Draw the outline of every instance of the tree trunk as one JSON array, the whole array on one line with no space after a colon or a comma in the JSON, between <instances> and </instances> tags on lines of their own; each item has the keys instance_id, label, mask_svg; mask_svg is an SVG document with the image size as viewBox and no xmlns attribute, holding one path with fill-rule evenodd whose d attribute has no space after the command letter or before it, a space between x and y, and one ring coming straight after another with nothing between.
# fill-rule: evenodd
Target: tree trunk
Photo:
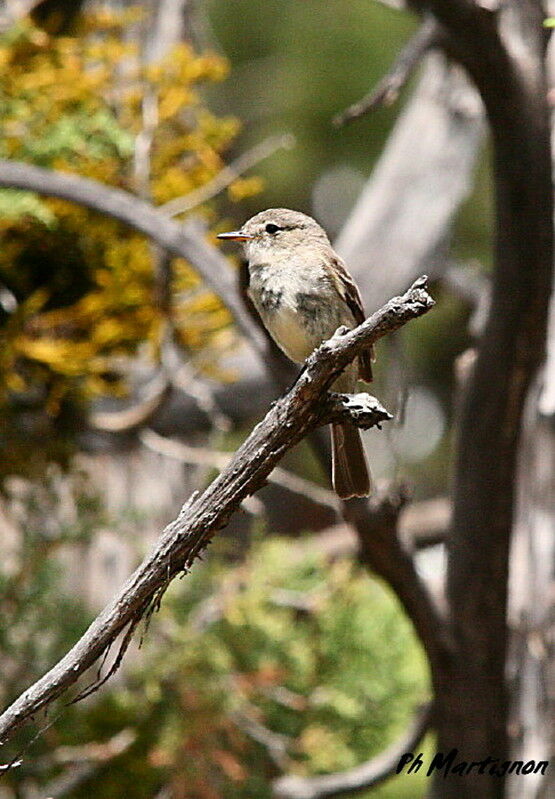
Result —
<instances>
[{"instance_id":1,"label":"tree trunk","mask_svg":"<svg viewBox=\"0 0 555 799\"><path fill-rule=\"evenodd\" d=\"M528 0L506 4L511 40L501 40L496 16L479 11L475 5L455 2L438 6L438 18L450 27L450 46L453 56L466 66L482 96L490 123L494 152L495 224L495 266L489 315L461 406L447 588L455 653L449 672L436 678L438 750L444 753L458 748L460 761L482 761L489 756L503 762L509 758L507 730L508 706L506 675L508 632L506 619L510 541L513 527L514 483L522 412L528 390L544 357L553 252L551 162L541 3ZM437 779L433 794L444 799L501 799L505 794L505 780L487 768L481 775L476 768L468 775Z\"/></svg>"}]
</instances>

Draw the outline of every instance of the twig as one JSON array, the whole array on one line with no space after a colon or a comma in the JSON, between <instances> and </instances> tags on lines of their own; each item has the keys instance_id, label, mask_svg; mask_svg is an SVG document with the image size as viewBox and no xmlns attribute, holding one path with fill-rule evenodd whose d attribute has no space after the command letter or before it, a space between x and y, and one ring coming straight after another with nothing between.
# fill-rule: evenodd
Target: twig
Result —
<instances>
[{"instance_id":1,"label":"twig","mask_svg":"<svg viewBox=\"0 0 555 799\"><path fill-rule=\"evenodd\" d=\"M148 427L140 432L139 437L142 443L151 450L186 463L192 463L212 467L221 471L229 464L232 458L232 454L200 447L193 447L183 442L168 438L160 435ZM297 494L305 497L318 504L339 510L340 504L336 494L328 489L323 488L308 480L292 473L276 465L268 477L268 481Z\"/></svg>"},{"instance_id":2,"label":"twig","mask_svg":"<svg viewBox=\"0 0 555 799\"><path fill-rule=\"evenodd\" d=\"M252 713L247 713L244 709L239 711L235 711L231 713L231 718L237 726L241 730L253 740L263 746L274 763L282 770L289 768L290 760L288 754L288 750L293 743L292 739L285 735L272 731L259 722Z\"/></svg>"},{"instance_id":3,"label":"twig","mask_svg":"<svg viewBox=\"0 0 555 799\"><path fill-rule=\"evenodd\" d=\"M389 71L370 92L359 101L349 107L334 118L332 123L338 127L360 117L380 105L390 105L397 100L399 93L426 52L439 41L439 29L437 23L431 18L427 18L403 48Z\"/></svg>"},{"instance_id":4,"label":"twig","mask_svg":"<svg viewBox=\"0 0 555 799\"><path fill-rule=\"evenodd\" d=\"M60 747L54 754L54 763L59 764L70 764L72 767L55 778L43 788L42 795L46 797L55 797L59 799L75 790L95 774L110 761L118 757L129 749L136 740L136 735L131 729L124 729L107 741L102 743L92 743L79 747Z\"/></svg>"},{"instance_id":5,"label":"twig","mask_svg":"<svg viewBox=\"0 0 555 799\"><path fill-rule=\"evenodd\" d=\"M353 331L337 332L308 358L296 383L287 394L278 400L237 451L231 462L202 494L184 507L177 518L166 527L158 544L65 657L14 702L0 717L0 740L4 741L27 720L58 697L101 657L122 631L135 628L139 620L156 608L171 579L189 570L196 557L205 549L216 532L225 526L244 498L256 492L285 453L309 432L329 420L337 410L335 401L330 409L327 392L331 384L354 357L381 337L428 311L434 304L426 289L425 278L420 278L403 296L394 298ZM114 666L118 666L129 637L126 633ZM388 415L382 410L376 409L374 423L378 424Z\"/></svg>"},{"instance_id":6,"label":"twig","mask_svg":"<svg viewBox=\"0 0 555 799\"><path fill-rule=\"evenodd\" d=\"M229 417L221 410L215 397L215 393L212 385L202 377L189 361L184 360L177 347L172 344L162 348L162 361L173 386L193 398L198 408L207 416L213 428L222 433L228 432L232 427L232 423Z\"/></svg>"},{"instance_id":7,"label":"twig","mask_svg":"<svg viewBox=\"0 0 555 799\"><path fill-rule=\"evenodd\" d=\"M244 153L224 168L209 182L185 195L174 199L158 207L159 211L171 217L187 212L211 199L231 184L242 174L281 149L292 149L295 144L295 137L291 134L286 133L272 136L263 141Z\"/></svg>"},{"instance_id":8,"label":"twig","mask_svg":"<svg viewBox=\"0 0 555 799\"><path fill-rule=\"evenodd\" d=\"M139 433L139 438L142 444L152 451L167 457L189 464L222 470L231 462L232 454L217 451L204 447L192 447L182 442L160 435L150 428L144 428ZM251 496L245 498L242 503L243 509L255 516L261 516L264 512L264 505L257 497Z\"/></svg>"},{"instance_id":9,"label":"twig","mask_svg":"<svg viewBox=\"0 0 555 799\"><path fill-rule=\"evenodd\" d=\"M169 392L169 381L167 375L162 372L156 375L141 391L141 395L136 403L122 410L102 411L92 411L88 417L88 422L92 427L109 432L121 432L135 429L146 423L158 409Z\"/></svg>"},{"instance_id":10,"label":"twig","mask_svg":"<svg viewBox=\"0 0 555 799\"><path fill-rule=\"evenodd\" d=\"M286 776L273 781L273 795L281 799L320 799L361 790L377 785L393 775L403 754L414 750L430 726L432 717L432 705L429 704L422 708L403 735L382 753L363 764L343 772L313 777Z\"/></svg>"}]
</instances>

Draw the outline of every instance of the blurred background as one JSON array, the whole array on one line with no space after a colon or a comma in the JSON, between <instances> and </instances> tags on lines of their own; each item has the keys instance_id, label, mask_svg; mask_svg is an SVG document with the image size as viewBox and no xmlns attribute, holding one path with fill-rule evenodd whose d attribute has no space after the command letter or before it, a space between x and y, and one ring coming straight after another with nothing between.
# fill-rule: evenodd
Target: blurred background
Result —
<instances>
[{"instance_id":1,"label":"blurred background","mask_svg":"<svg viewBox=\"0 0 555 799\"><path fill-rule=\"evenodd\" d=\"M434 312L378 345L374 393L396 417L385 429L363 434L378 486L403 485L413 501L401 518L401 532L417 551L418 570L432 585L442 579L458 383L482 325L490 264L490 183L481 104L461 73L437 54L426 55L406 86L361 118L337 127L331 121L378 83L416 27L411 14L369 0L217 0L89 3L49 0L1 4L0 157L81 175L134 193L180 219L200 216L209 241L267 206L291 207L313 215L324 225L359 283L368 314L426 271L438 304ZM0 570L0 696L5 707L68 649L143 557L192 491L206 485L280 393L232 324L230 313L184 259L170 258L140 234L81 206L9 188L0 191L0 538L3 554ZM399 735L430 693L426 658L394 594L357 562L355 536L340 518L328 476L306 441L287 455L267 487L245 503L187 578L171 586L140 647L134 646L118 675L91 698L69 708L62 703L22 732L2 752L3 763L19 754L23 763L0 780L0 799L67 796L198 799L270 797L272 780L284 773L313 775L347 769L381 752ZM386 799L424 796L426 779L404 774L361 794ZM239 273L239 253L228 245L229 269Z\"/></svg>"}]
</instances>

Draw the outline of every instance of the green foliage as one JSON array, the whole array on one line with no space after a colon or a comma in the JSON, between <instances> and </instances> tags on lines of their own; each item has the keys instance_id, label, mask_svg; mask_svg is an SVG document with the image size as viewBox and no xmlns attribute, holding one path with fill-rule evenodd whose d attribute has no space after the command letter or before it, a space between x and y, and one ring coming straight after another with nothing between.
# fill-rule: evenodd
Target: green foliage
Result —
<instances>
[{"instance_id":1,"label":"green foliage","mask_svg":"<svg viewBox=\"0 0 555 799\"><path fill-rule=\"evenodd\" d=\"M348 560L329 564L315 552L306 554L284 540L270 540L256 546L242 566L229 569L214 565L196 568L184 583L172 589L147 638L144 671L137 672L128 687L113 696L120 711L149 706L145 733L148 737L147 761L158 768L161 780L170 782L175 799L199 799L214 796L236 799L270 796L269 780L279 772L266 746L256 740L256 730L265 730L286 744L281 767L308 775L351 767L383 749L402 729L415 706L427 693L425 660L395 601L383 587ZM109 777L112 792L115 777L122 793L130 786L133 757ZM97 796L104 796L101 778L90 787Z\"/></svg>"},{"instance_id":2,"label":"green foliage","mask_svg":"<svg viewBox=\"0 0 555 799\"><path fill-rule=\"evenodd\" d=\"M81 601L69 593L67 583L64 579L63 560L57 556L62 547L83 545L101 520L98 498L91 494L84 476L75 469L72 480L65 481L65 513L60 510L60 481L64 478L57 467L51 466L40 485L18 478L10 478L4 487L6 498L0 502L0 519L3 535L3 557L0 566L0 661L2 665L2 680L0 686L0 704L5 707L58 660L84 631L91 617ZM39 747L47 749L47 744L42 741Z\"/></svg>"},{"instance_id":3,"label":"green foliage","mask_svg":"<svg viewBox=\"0 0 555 799\"><path fill-rule=\"evenodd\" d=\"M173 799L243 799L271 797L270 780L284 770L311 775L351 767L382 750L403 730L413 711L429 692L424 658L410 627L389 591L348 559L329 564L317 551L307 551L294 542L271 539L254 546L243 565L225 567L214 558L206 565L197 564L189 576L171 587L145 638L142 653L123 685L105 688L95 702L65 710L53 729L37 744L44 754L58 746L81 746L111 738L125 728L134 731L134 744L106 766L94 770L89 780L68 796L94 795L100 799L130 795L137 799L150 799L164 785L170 785ZM372 793L382 799L415 795L416 778L407 776ZM43 784L52 778L53 764L38 779L33 769L35 748L11 777L12 784L31 778ZM46 638L57 638L68 616L51 614ZM260 733L280 743L273 751L261 741ZM403 792L408 779L413 793Z\"/></svg>"}]
</instances>

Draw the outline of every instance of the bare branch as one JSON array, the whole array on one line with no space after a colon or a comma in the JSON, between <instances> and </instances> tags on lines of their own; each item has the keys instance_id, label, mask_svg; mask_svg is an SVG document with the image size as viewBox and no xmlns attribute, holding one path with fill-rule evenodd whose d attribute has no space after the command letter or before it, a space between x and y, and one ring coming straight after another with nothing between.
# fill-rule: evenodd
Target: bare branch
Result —
<instances>
[{"instance_id":1,"label":"bare branch","mask_svg":"<svg viewBox=\"0 0 555 799\"><path fill-rule=\"evenodd\" d=\"M43 795L60 799L75 790L88 780L111 760L118 757L129 749L136 739L136 735L131 729L124 729L108 740L101 743L91 743L78 747L62 746L55 751L53 759L56 764L69 764L69 768L46 785L42 791ZM35 792L29 792L29 796L36 796Z\"/></svg>"},{"instance_id":2,"label":"bare branch","mask_svg":"<svg viewBox=\"0 0 555 799\"><path fill-rule=\"evenodd\" d=\"M282 770L288 768L290 763L290 758L288 755L288 750L293 743L292 739L285 735L273 731L261 724L252 712L248 712L247 707L247 702L241 710L231 712L231 718L240 729L253 740L263 746L274 763Z\"/></svg>"},{"instance_id":3,"label":"bare branch","mask_svg":"<svg viewBox=\"0 0 555 799\"><path fill-rule=\"evenodd\" d=\"M315 777L285 776L274 781L273 786L274 796L280 799L321 799L362 790L379 784L393 775L403 754L414 750L430 726L432 718L432 704L427 704L416 716L404 734L381 754L363 764L343 772Z\"/></svg>"},{"instance_id":4,"label":"bare branch","mask_svg":"<svg viewBox=\"0 0 555 799\"><path fill-rule=\"evenodd\" d=\"M451 511L449 500L445 497L436 498L410 504L401 510L399 521L399 537L409 551L416 551L445 542L449 526ZM298 551L300 555L313 549L327 558L332 559L355 554L360 546L358 538L351 525L343 523L332 526L295 542L292 551Z\"/></svg>"},{"instance_id":5,"label":"bare branch","mask_svg":"<svg viewBox=\"0 0 555 799\"><path fill-rule=\"evenodd\" d=\"M115 664L108 670L111 675L117 667L134 629L142 617L148 617L158 606L164 593L173 577L189 570L196 557L205 549L216 532L225 526L243 499L259 489L283 454L330 415L327 389L351 360L378 339L428 311L434 304L425 287L425 279L419 279L403 296L394 298L357 328L346 333L338 332L315 351L307 360L293 388L276 403L237 451L231 462L200 497L192 496L175 520L166 527L157 546L130 578L109 605L102 611L79 641L62 660L12 704L0 717L0 739L5 740L27 719L46 706L76 682L78 678L104 654L120 634L126 630ZM383 412L376 411L376 424L384 419Z\"/></svg>"},{"instance_id":6,"label":"bare branch","mask_svg":"<svg viewBox=\"0 0 555 799\"><path fill-rule=\"evenodd\" d=\"M91 425L97 429L112 432L122 432L138 428L149 420L160 406L169 391L169 379L163 372L156 375L142 391L141 395L136 403L122 410L114 411L92 411L89 415L88 420Z\"/></svg>"},{"instance_id":7,"label":"bare branch","mask_svg":"<svg viewBox=\"0 0 555 799\"><path fill-rule=\"evenodd\" d=\"M217 249L206 242L204 229L198 221L188 220L184 223L174 222L150 204L125 191L106 186L96 181L71 174L57 172L18 162L0 159L0 187L17 188L56 197L80 204L118 220L128 225L149 237L160 246L173 254L187 259L216 294L220 296L232 314L238 326L263 358L268 348L267 340L246 313L238 296L228 261Z\"/></svg>"},{"instance_id":8,"label":"bare branch","mask_svg":"<svg viewBox=\"0 0 555 799\"><path fill-rule=\"evenodd\" d=\"M139 437L142 443L150 449L166 456L186 463L202 465L222 470L229 464L232 458L232 453L221 452L203 447L193 447L183 442L160 435L153 430L147 428L140 432ZM276 466L268 477L268 481L311 500L315 503L339 510L340 506L340 501L335 493L289 471L280 467Z\"/></svg>"},{"instance_id":9,"label":"bare branch","mask_svg":"<svg viewBox=\"0 0 555 799\"><path fill-rule=\"evenodd\" d=\"M389 71L370 92L361 99L333 118L333 124L338 127L360 117L381 105L389 106L397 100L400 91L408 80L426 52L438 43L440 36L439 27L433 18L426 18L418 30L409 40L400 53Z\"/></svg>"},{"instance_id":10,"label":"bare branch","mask_svg":"<svg viewBox=\"0 0 555 799\"><path fill-rule=\"evenodd\" d=\"M185 195L174 199L158 207L160 211L170 216L175 216L189 211L212 198L230 185L242 174L281 149L291 149L295 144L295 136L287 133L269 137L240 156L224 168L209 182Z\"/></svg>"},{"instance_id":11,"label":"bare branch","mask_svg":"<svg viewBox=\"0 0 555 799\"><path fill-rule=\"evenodd\" d=\"M404 547L397 533L400 512L407 499L401 490L376 497L369 502L352 501L344 504L344 518L353 525L359 540L359 560L386 581L392 587L406 611L426 651L430 665L432 681L435 687L444 673L452 652L452 641L439 606L418 573L411 552Z\"/></svg>"},{"instance_id":12,"label":"bare branch","mask_svg":"<svg viewBox=\"0 0 555 799\"><path fill-rule=\"evenodd\" d=\"M516 467L525 401L545 354L549 297L552 289L553 249L553 197L550 116L546 98L548 82L545 66L544 4L538 0L505 0L497 17L472 0L413 0L413 6L433 13L446 30L445 51L468 71L483 100L491 130L495 213L491 299L484 330L467 381L458 414L458 439L446 590L456 656L452 661L451 675L436 685L438 748L444 752L455 746L470 758L487 749L502 760L509 756L507 662L508 641L507 608L509 562L514 526ZM453 799L463 796L499 797L506 789L494 775L469 774L465 780L446 780L440 794Z\"/></svg>"},{"instance_id":13,"label":"bare branch","mask_svg":"<svg viewBox=\"0 0 555 799\"><path fill-rule=\"evenodd\" d=\"M447 233L450 229L454 213L470 190L477 148L482 138L484 127L481 100L461 69L449 63L441 53L433 52L426 57L422 76L401 113L378 162L335 243L335 248L348 264L368 307L379 305L410 282L426 268L433 277L443 269Z\"/></svg>"}]
</instances>

